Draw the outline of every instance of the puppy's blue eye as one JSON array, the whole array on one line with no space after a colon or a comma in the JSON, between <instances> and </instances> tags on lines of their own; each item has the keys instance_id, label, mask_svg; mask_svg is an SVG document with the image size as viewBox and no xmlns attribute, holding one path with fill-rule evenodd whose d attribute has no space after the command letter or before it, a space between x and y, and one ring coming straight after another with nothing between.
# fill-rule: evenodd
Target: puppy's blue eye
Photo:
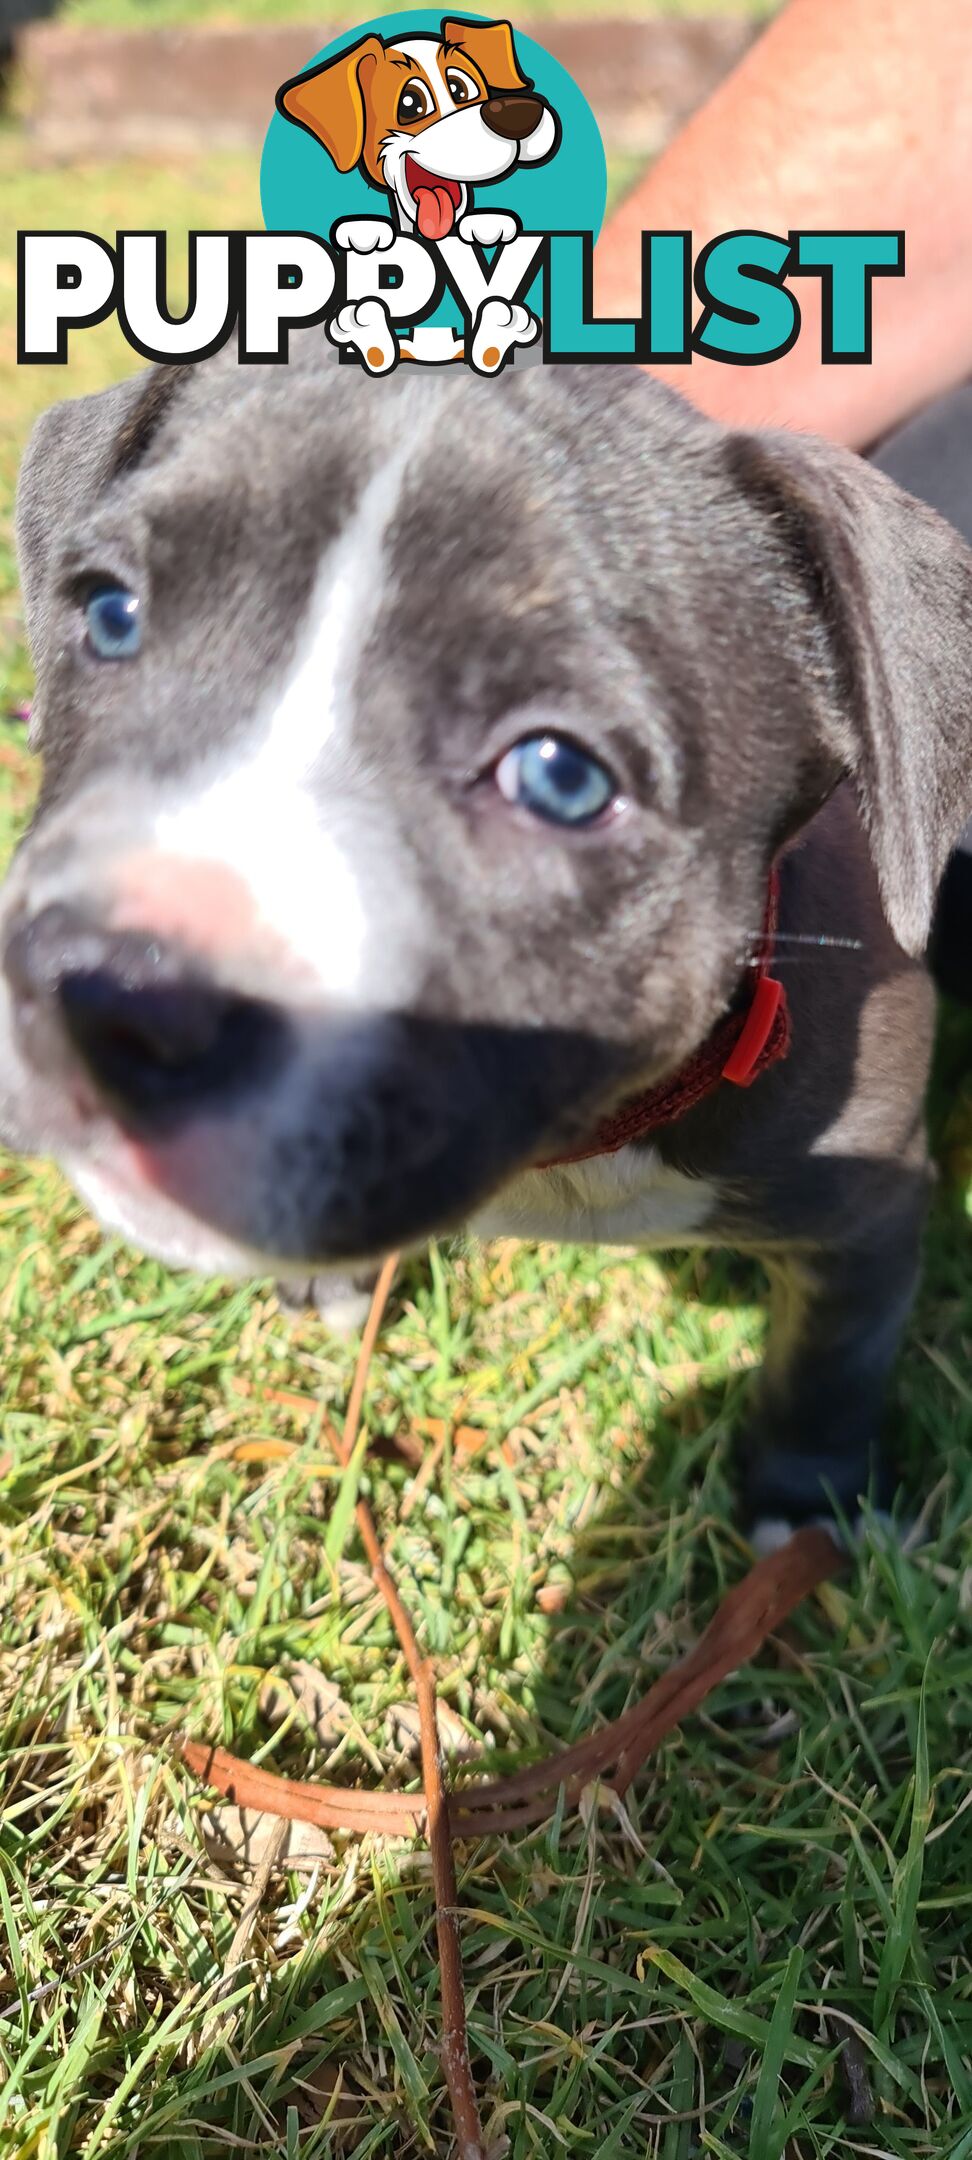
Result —
<instances>
[{"instance_id":1,"label":"puppy's blue eye","mask_svg":"<svg viewBox=\"0 0 972 2160\"><path fill-rule=\"evenodd\" d=\"M104 584L89 592L84 608L87 642L94 653L101 659L112 660L132 658L139 651L141 643L138 596L120 584Z\"/></svg>"},{"instance_id":2,"label":"puppy's blue eye","mask_svg":"<svg viewBox=\"0 0 972 2160\"><path fill-rule=\"evenodd\" d=\"M616 799L618 792L614 779L599 761L567 739L551 734L539 734L522 739L503 755L495 769L496 784L504 798L553 823L576 827L592 822Z\"/></svg>"}]
</instances>

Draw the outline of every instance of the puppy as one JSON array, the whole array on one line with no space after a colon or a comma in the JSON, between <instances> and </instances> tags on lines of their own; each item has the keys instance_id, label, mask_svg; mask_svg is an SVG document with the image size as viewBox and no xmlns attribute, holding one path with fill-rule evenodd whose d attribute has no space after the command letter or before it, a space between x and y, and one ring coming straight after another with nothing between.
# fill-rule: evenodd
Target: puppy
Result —
<instances>
[{"instance_id":1,"label":"puppy","mask_svg":"<svg viewBox=\"0 0 972 2160\"><path fill-rule=\"evenodd\" d=\"M277 95L278 110L324 145L339 173L357 168L372 187L387 192L398 227L435 242L448 236L472 203L472 186L506 177L518 163L540 164L554 154L560 137L558 118L521 71L508 22L471 23L445 18L439 38L423 32L391 44L374 35L283 85Z\"/></svg>"},{"instance_id":2,"label":"puppy","mask_svg":"<svg viewBox=\"0 0 972 2160\"><path fill-rule=\"evenodd\" d=\"M922 1109L934 1005L923 957L939 874L972 805L972 557L951 529L857 459L800 437L727 434L638 371L536 367L485 385L462 369L373 383L334 364L310 331L293 339L288 367L239 367L227 351L196 367L153 371L41 418L22 466L18 531L45 775L36 822L17 855L0 902L0 1125L10 1146L54 1154L103 1222L176 1265L239 1275L355 1268L449 1229L659 1246L714 1242L761 1254L771 1277L771 1329L740 1467L745 1508L767 1542L787 1524L882 1493L877 1447L887 1380L915 1287L929 1175Z\"/></svg>"}]
</instances>

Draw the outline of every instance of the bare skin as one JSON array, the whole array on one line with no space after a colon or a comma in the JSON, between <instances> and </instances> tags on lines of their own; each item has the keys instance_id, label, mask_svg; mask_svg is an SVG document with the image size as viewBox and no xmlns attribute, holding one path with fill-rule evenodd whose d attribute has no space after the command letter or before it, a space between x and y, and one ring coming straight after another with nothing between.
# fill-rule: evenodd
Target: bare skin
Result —
<instances>
[{"instance_id":1,"label":"bare skin","mask_svg":"<svg viewBox=\"0 0 972 2160\"><path fill-rule=\"evenodd\" d=\"M759 41L642 179L612 218L598 248L596 300L600 313L623 313L636 307L640 233L644 229L691 228L696 254L714 235L734 229L903 228L906 234L906 276L873 281L873 360L870 366L821 365L819 281L801 277L797 286L804 327L791 352L773 364L744 369L694 357L692 364L655 370L707 413L733 425L784 425L819 433L859 450L972 372L972 11L949 0L790 0Z\"/></svg>"}]
</instances>

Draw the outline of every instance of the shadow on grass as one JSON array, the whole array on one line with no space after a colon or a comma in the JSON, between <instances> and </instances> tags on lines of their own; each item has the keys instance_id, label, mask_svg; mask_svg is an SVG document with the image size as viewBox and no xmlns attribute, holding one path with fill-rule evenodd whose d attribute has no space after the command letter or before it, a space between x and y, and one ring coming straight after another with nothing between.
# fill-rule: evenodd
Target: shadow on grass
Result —
<instances>
[{"instance_id":1,"label":"shadow on grass","mask_svg":"<svg viewBox=\"0 0 972 2160\"><path fill-rule=\"evenodd\" d=\"M972 1019L950 1011L943 1021L931 1103L942 1176L927 1241L926 1276L895 1384L891 1425L911 1507L933 1494L926 1554L874 1550L835 1588L805 1606L768 1652L667 1741L619 1812L604 1794L522 1838L484 1841L461 1852L460 1897L473 2059L493 2153L515 2160L594 2155L600 2160L821 2160L872 2149L914 2160L951 2150L972 2121L972 1968L967 1941L972 1812L958 1812L972 1781L972 1650L968 1623L972 1295L963 1189L972 1171ZM566 1303L558 1315L539 1271L531 1295L549 1330L530 1369L563 1371L597 1328L598 1364L551 1383L546 1417L517 1426L515 1387L506 1398L513 1457L464 1469L469 1510L444 1511L438 1479L405 1525L397 1513L411 1470L385 1451L376 1470L403 1590L442 1673L444 1702L489 1741L488 1770L517 1767L622 1712L683 1651L748 1559L733 1522L729 1450L744 1430L763 1292L760 1269L729 1253L679 1254L666 1263L670 1289L661 1295L656 1264L556 1276ZM192 1888L199 1907L171 1922L181 1953L176 1978L143 1917L131 2006L107 1997L84 2079L85 2144L143 2045L150 2050L124 2112L95 2148L119 2160L213 2160L229 2150L293 2160L452 2157L437 2047L437 1960L427 1856L410 1846L353 1850L340 1847L305 1907L306 1872L271 1893L224 1998L205 1994L228 1957L253 1878L229 1886L203 1862ZM72 1650L83 1711L100 1632L149 1608L144 1635L121 1637L144 1736L170 1731L222 1658L220 1711L205 1710L206 1732L292 1776L329 1776L326 1752L298 1725L281 1743L260 1709L260 1681L292 1650L328 1659L318 1608L331 1588L322 1555L335 1487L326 1487L317 1512L269 1487L236 1498L225 1462L206 1468L225 1407L212 1350L248 1328L244 1294L187 1286L167 1309L159 1356L169 1392L154 1403L150 1439L130 1441L138 1474L200 1471L212 1520L176 1519L163 1577L147 1544L143 1583L123 1583L124 1541L144 1493L126 1463L121 1529L110 1542L77 1474L54 1527L52 1578L72 1539L91 1545L85 1638ZM454 1360L466 1373L506 1346L505 1310L487 1343L471 1277L444 1284L436 1256L404 1271L373 1421L388 1443L421 1406L441 1408L422 1376ZM379 1623L346 1665L361 1726L380 1742L390 1701L409 1690ZM182 1844L134 1835L130 1861L147 1911L161 1848L173 1880L197 1838L198 1793L168 1771ZM415 1781L407 1751L349 1749L334 1774L351 1782ZM861 2047L873 2129L855 2137L844 2049L850 2033ZM294 1599L270 1600L275 1506L293 1509L284 1559ZM361 1643L364 1587L346 1568L338 1627ZM308 1361L302 1381L343 1402L347 1363ZM120 1336L156 1281L136 1272L116 1289ZM932 1838L917 1811L923 1764L938 1799ZM73 1466L78 1399L71 1396L57 1478ZM92 1701L97 1760L110 1763L115 1734ZM208 1375L187 1423L184 1374L196 1360ZM498 1555L465 1568L464 1524ZM72 1365L81 1398L116 1367ZM217 1504L235 1507L232 1550L217 1544ZM117 1418L99 1392L93 1459ZM193 2041L224 2016L228 2032L193 2053ZM597 1420L589 1468L569 1462ZM511 1351L534 1340L512 1311ZM461 1603L485 1589L471 1633ZM63 1897L80 1913L86 1890L72 1879ZM117 1382L144 1371L134 1346ZM404 1330L403 1309L419 1308L423 1327ZM316 1540L316 1573L296 1549ZM451 1301L453 1336L435 1318ZM154 1672L166 1703L155 1723Z\"/></svg>"},{"instance_id":2,"label":"shadow on grass","mask_svg":"<svg viewBox=\"0 0 972 2160\"><path fill-rule=\"evenodd\" d=\"M970 1326L968 1224L956 1185L972 1142L972 1019L949 1013L942 1028L932 1118L944 1174L929 1228L925 1281L898 1373L891 1416L912 1510L931 1498L925 1557L878 1545L794 1618L756 1665L731 1678L688 1726L668 1739L621 1810L604 1793L521 1839L489 1840L462 1850L460 1892L472 2055L492 2152L520 2160L564 2152L607 2160L692 2160L701 2154L797 2160L873 2150L909 2157L952 2150L972 2119L968 2066L972 1988L965 1924L970 1848L947 1823L972 1778L972 1667L963 1527L972 1511L972 1392L963 1381ZM210 2160L228 2135L252 2151L263 2116L262 2152L407 2156L452 2151L436 2044L437 1959L428 1869L422 1852L389 1849L371 1858L333 1949L309 1948L248 1998L231 2045L203 2053L165 2122L173 2160ZM489 1756L498 1774L619 1714L695 1639L700 1619L746 1564L732 1521L727 1454L746 1423L747 1374L718 1387L690 1382L659 1407L640 1456L622 1445L590 1519L578 1518L539 1588L558 1588L534 1668L521 1657L503 1706L509 1728ZM694 1299L743 1314L759 1296L759 1270L722 1253L673 1263ZM921 1813L928 1780L942 1791L936 1837ZM402 1278L406 1300L429 1295L420 1262ZM384 2032L384 2052L362 2045L365 2018ZM300 1747L275 1766L300 1774Z\"/></svg>"}]
</instances>

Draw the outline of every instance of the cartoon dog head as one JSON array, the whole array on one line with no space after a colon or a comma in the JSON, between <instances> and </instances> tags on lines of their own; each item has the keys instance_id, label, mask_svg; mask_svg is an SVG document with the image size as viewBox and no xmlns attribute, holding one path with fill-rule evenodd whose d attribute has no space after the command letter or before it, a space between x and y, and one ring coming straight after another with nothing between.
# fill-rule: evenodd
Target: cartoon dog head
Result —
<instances>
[{"instance_id":1,"label":"cartoon dog head","mask_svg":"<svg viewBox=\"0 0 972 2160\"><path fill-rule=\"evenodd\" d=\"M469 205L472 185L501 179L519 163L539 164L554 154L561 136L557 116L519 67L510 24L445 18L438 38L426 32L387 44L375 34L284 84L277 94L277 109L323 144L340 173L358 167L372 186L389 191L403 225L433 242L445 238Z\"/></svg>"}]
</instances>

